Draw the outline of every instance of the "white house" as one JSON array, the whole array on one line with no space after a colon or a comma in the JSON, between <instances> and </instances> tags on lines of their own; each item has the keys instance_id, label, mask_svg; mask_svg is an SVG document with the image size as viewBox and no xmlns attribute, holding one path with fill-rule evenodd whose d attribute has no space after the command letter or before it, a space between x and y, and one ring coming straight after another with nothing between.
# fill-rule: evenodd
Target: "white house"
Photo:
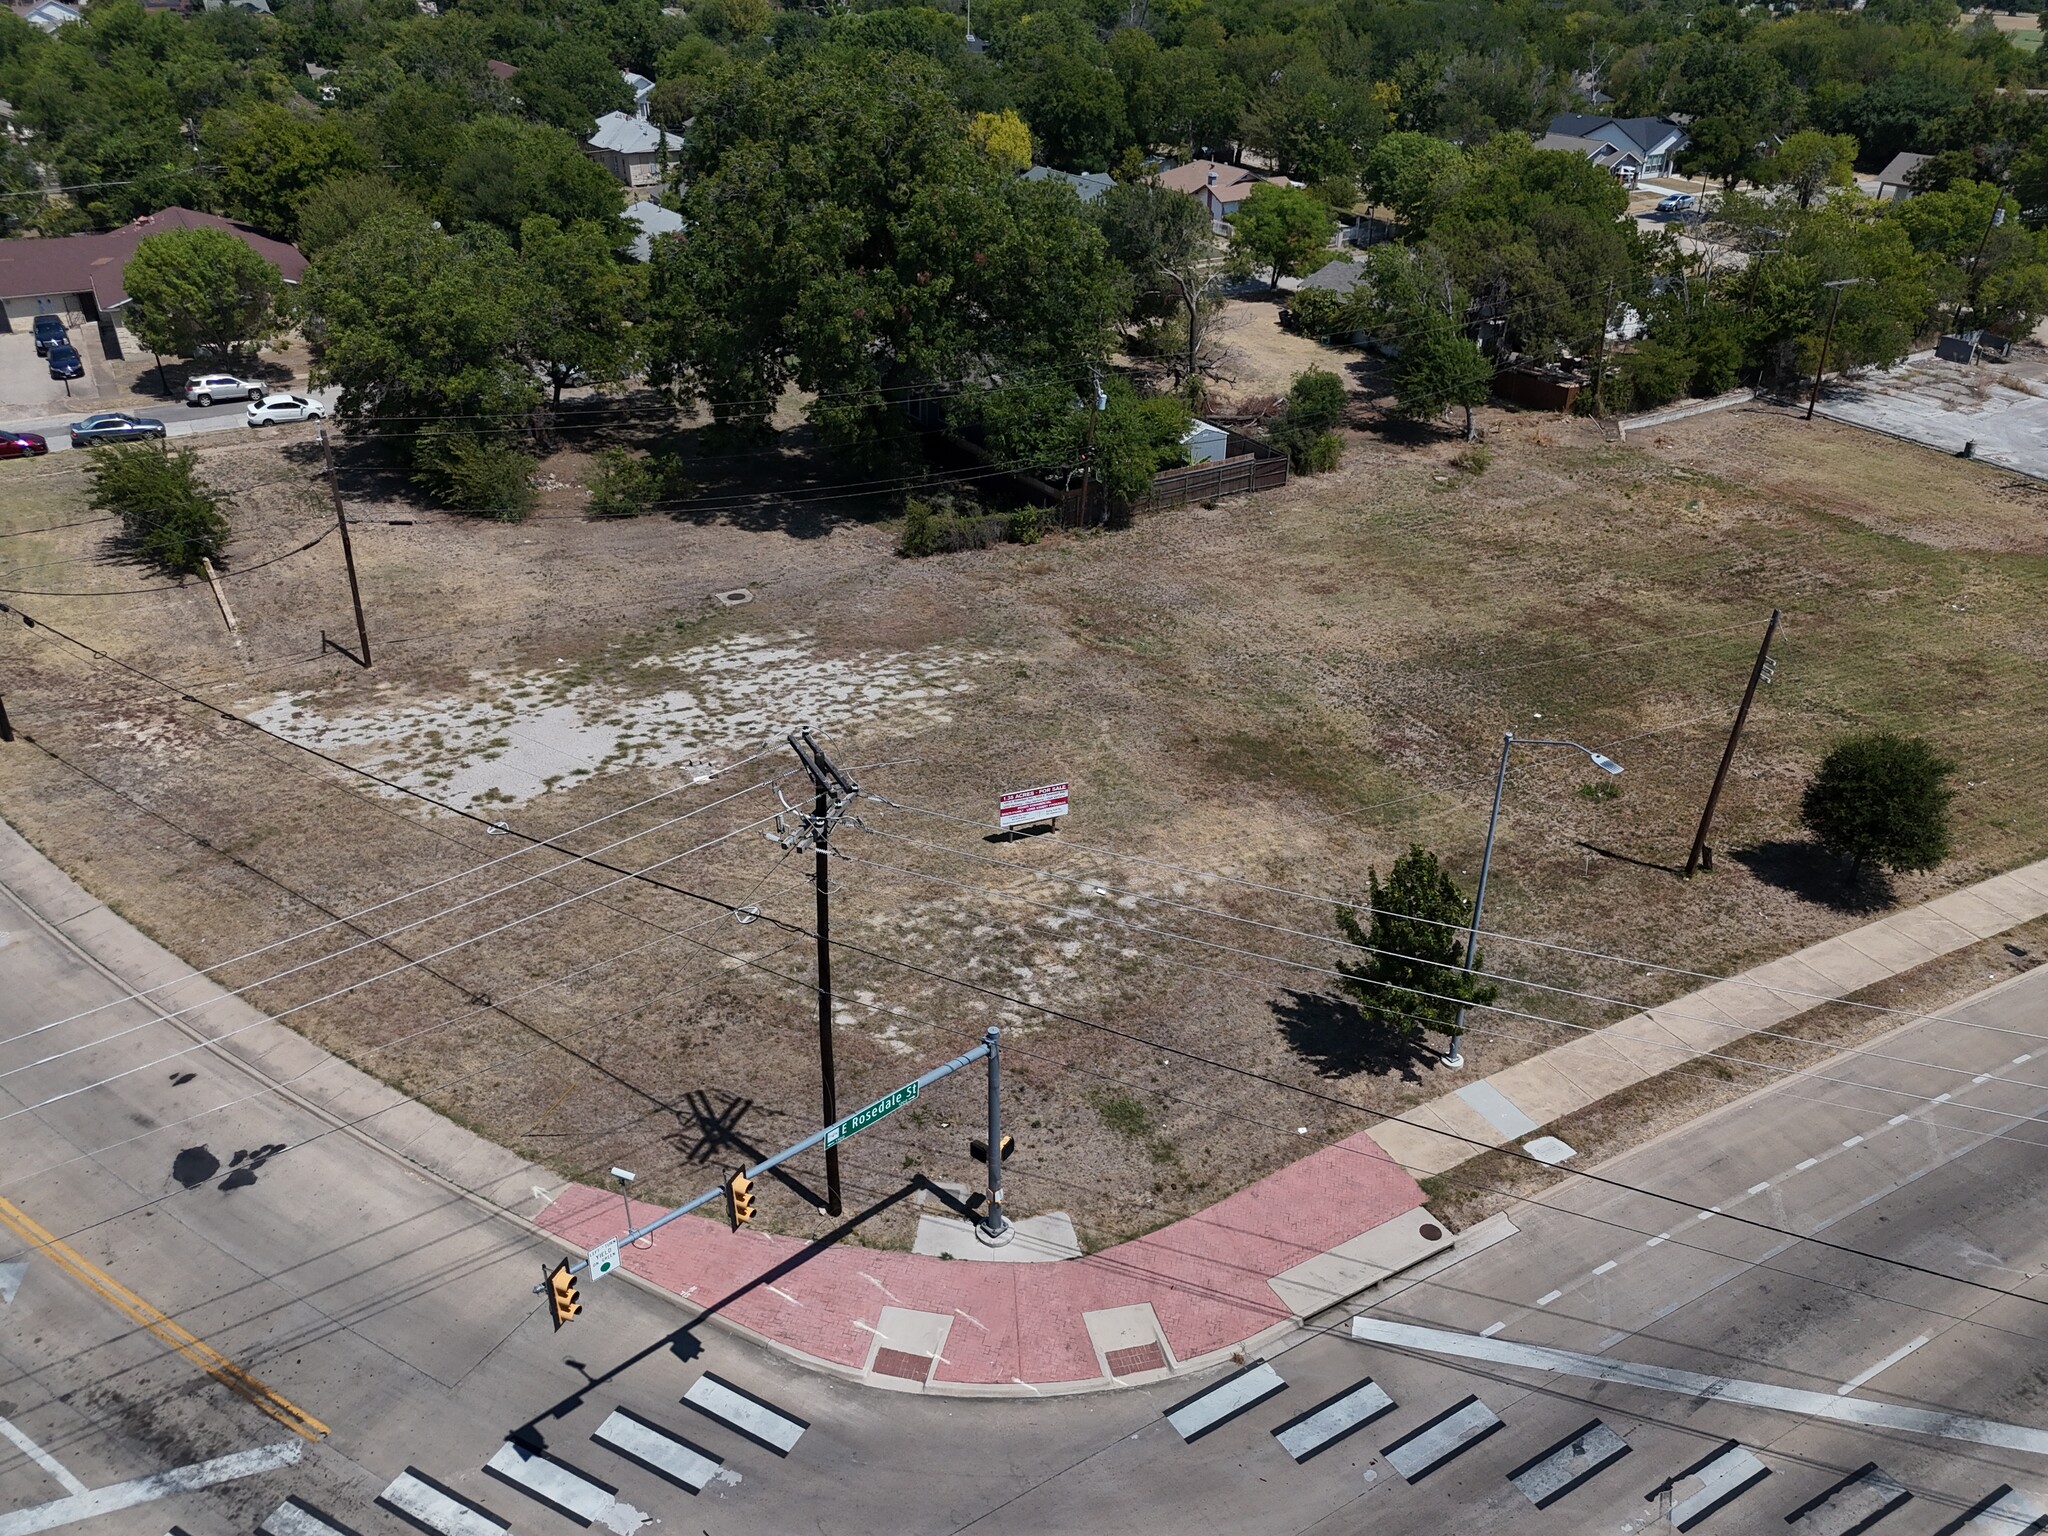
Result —
<instances>
[{"instance_id":1,"label":"white house","mask_svg":"<svg viewBox=\"0 0 2048 1536\"><path fill-rule=\"evenodd\" d=\"M1158 178L1161 185L1199 199L1205 204L1213 220L1220 221L1238 209L1254 187L1266 183L1286 185L1286 177L1264 175L1238 166L1201 159L1164 171Z\"/></svg>"},{"instance_id":2,"label":"white house","mask_svg":"<svg viewBox=\"0 0 2048 1536\"><path fill-rule=\"evenodd\" d=\"M60 26L83 20L83 14L81 10L61 0L44 0L39 4L22 14L25 20L47 33L54 33Z\"/></svg>"},{"instance_id":3,"label":"white house","mask_svg":"<svg viewBox=\"0 0 2048 1536\"><path fill-rule=\"evenodd\" d=\"M586 142L587 151L637 197L650 194L659 188L663 153L672 158L683 150L682 138L658 128L646 119L615 111L597 120L597 130Z\"/></svg>"},{"instance_id":4,"label":"white house","mask_svg":"<svg viewBox=\"0 0 2048 1536\"><path fill-rule=\"evenodd\" d=\"M656 82L631 70L621 70L622 81L632 90L634 98L634 114L644 120L649 114L649 101Z\"/></svg>"},{"instance_id":5,"label":"white house","mask_svg":"<svg viewBox=\"0 0 2048 1536\"><path fill-rule=\"evenodd\" d=\"M681 214L663 206L658 202L650 199L633 203L622 216L637 229L631 245L631 252L635 260L645 263L651 260L654 239L680 233L686 226Z\"/></svg>"}]
</instances>

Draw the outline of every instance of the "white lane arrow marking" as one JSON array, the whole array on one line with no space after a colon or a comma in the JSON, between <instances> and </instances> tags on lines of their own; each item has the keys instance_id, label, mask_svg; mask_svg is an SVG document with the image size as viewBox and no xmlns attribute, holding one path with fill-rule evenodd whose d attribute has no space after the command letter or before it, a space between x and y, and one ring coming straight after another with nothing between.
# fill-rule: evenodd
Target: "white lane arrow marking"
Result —
<instances>
[{"instance_id":1,"label":"white lane arrow marking","mask_svg":"<svg viewBox=\"0 0 2048 1536\"><path fill-rule=\"evenodd\" d=\"M145 1504L178 1493L191 1492L298 1463L305 1442L296 1440L252 1449L132 1481L74 1495L69 1498L0 1515L0 1536L26 1536Z\"/></svg>"}]
</instances>

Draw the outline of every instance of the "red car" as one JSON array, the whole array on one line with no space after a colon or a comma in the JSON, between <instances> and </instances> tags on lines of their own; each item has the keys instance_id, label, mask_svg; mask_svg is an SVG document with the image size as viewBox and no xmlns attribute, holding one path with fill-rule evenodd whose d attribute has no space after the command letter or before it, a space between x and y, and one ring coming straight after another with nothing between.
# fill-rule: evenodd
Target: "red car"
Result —
<instances>
[{"instance_id":1,"label":"red car","mask_svg":"<svg viewBox=\"0 0 2048 1536\"><path fill-rule=\"evenodd\" d=\"M0 459L40 456L48 452L48 444L42 435L34 433L10 433L0 432Z\"/></svg>"}]
</instances>

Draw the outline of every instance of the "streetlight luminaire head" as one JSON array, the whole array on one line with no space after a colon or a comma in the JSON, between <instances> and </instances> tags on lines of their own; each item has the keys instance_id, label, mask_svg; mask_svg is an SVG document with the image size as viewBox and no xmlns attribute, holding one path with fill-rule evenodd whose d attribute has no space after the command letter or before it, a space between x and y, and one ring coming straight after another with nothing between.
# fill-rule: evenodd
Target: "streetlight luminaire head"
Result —
<instances>
[{"instance_id":1,"label":"streetlight luminaire head","mask_svg":"<svg viewBox=\"0 0 2048 1536\"><path fill-rule=\"evenodd\" d=\"M1624 771L1622 765L1610 758L1597 752L1589 752L1589 756L1594 764L1609 775L1620 775Z\"/></svg>"}]
</instances>

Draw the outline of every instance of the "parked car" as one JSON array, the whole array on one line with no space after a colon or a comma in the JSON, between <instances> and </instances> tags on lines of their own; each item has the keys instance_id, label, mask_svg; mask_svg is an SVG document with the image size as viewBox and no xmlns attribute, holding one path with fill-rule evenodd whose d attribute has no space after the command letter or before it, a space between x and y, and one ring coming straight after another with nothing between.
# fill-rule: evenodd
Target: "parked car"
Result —
<instances>
[{"instance_id":1,"label":"parked car","mask_svg":"<svg viewBox=\"0 0 2048 1536\"><path fill-rule=\"evenodd\" d=\"M127 413L106 412L94 414L69 426L70 441L75 448L102 443L116 443L152 438L162 439L166 434L164 423L160 420L136 417Z\"/></svg>"},{"instance_id":2,"label":"parked car","mask_svg":"<svg viewBox=\"0 0 2048 1536\"><path fill-rule=\"evenodd\" d=\"M1659 200L1655 206L1655 211L1661 214L1675 214L1695 211L1699 205L1699 200L1696 194L1684 192L1670 194Z\"/></svg>"},{"instance_id":3,"label":"parked car","mask_svg":"<svg viewBox=\"0 0 2048 1536\"><path fill-rule=\"evenodd\" d=\"M46 439L40 434L24 432L20 433L0 432L0 459L41 456L49 451Z\"/></svg>"},{"instance_id":4,"label":"parked car","mask_svg":"<svg viewBox=\"0 0 2048 1536\"><path fill-rule=\"evenodd\" d=\"M45 356L51 346L66 343L69 335L61 318L50 314L39 314L33 320L33 333L37 356Z\"/></svg>"},{"instance_id":5,"label":"parked car","mask_svg":"<svg viewBox=\"0 0 2048 1536\"><path fill-rule=\"evenodd\" d=\"M250 427L323 419L325 414L323 406L316 400L288 393L275 393L253 401L247 408L247 420Z\"/></svg>"},{"instance_id":6,"label":"parked car","mask_svg":"<svg viewBox=\"0 0 2048 1536\"><path fill-rule=\"evenodd\" d=\"M85 372L82 358L76 348L66 343L53 346L49 349L47 356L49 375L53 380L64 380L82 378Z\"/></svg>"},{"instance_id":7,"label":"parked car","mask_svg":"<svg viewBox=\"0 0 2048 1536\"><path fill-rule=\"evenodd\" d=\"M187 382L184 393L187 405L210 406L218 399L225 400L243 398L253 401L261 399L265 393L264 386L259 382L245 380L233 375L215 373L196 376Z\"/></svg>"}]
</instances>

